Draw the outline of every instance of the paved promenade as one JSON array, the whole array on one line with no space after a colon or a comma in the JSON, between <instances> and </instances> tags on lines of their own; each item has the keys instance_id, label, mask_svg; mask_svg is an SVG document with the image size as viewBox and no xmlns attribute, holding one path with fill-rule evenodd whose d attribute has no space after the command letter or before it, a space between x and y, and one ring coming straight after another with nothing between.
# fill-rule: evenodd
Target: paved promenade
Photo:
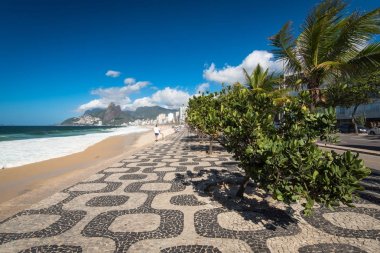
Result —
<instances>
[{"instance_id":1,"label":"paved promenade","mask_svg":"<svg viewBox=\"0 0 380 253\"><path fill-rule=\"evenodd\" d=\"M236 192L237 182L242 178L234 160L219 146L215 147L215 153L209 157L204 151L206 147L184 132L173 135L115 164L64 190L5 220L0 222L0 252L155 252L159 253L176 252L380 252L380 207L379 203L380 173L374 173L364 183L367 189L356 203L357 208L340 207L333 211L318 208L312 217L304 217L300 211L300 205L287 206L273 201L262 193L248 196L243 202L231 197ZM246 191L253 192L250 185Z\"/></svg>"}]
</instances>

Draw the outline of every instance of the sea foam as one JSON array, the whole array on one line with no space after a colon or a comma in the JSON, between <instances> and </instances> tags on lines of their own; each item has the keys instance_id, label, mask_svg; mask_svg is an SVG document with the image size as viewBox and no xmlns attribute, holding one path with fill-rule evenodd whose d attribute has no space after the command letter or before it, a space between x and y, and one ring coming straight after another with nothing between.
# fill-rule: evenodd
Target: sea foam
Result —
<instances>
[{"instance_id":1,"label":"sea foam","mask_svg":"<svg viewBox=\"0 0 380 253\"><path fill-rule=\"evenodd\" d=\"M39 138L21 140L5 141L0 142L0 168L9 168L42 161L64 156L83 151L87 148L109 137L119 135L148 131L149 129L131 126L129 127L115 128L108 132L87 134L74 136L61 137Z\"/></svg>"}]
</instances>

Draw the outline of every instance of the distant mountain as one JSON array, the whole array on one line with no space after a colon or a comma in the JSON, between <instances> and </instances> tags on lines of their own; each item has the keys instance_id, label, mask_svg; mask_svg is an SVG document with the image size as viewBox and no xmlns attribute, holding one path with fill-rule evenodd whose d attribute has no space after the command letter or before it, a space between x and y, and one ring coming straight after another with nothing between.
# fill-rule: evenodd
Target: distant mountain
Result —
<instances>
[{"instance_id":1,"label":"distant mountain","mask_svg":"<svg viewBox=\"0 0 380 253\"><path fill-rule=\"evenodd\" d=\"M115 105L114 103L110 103L110 104L106 109L102 108L95 108L87 111L80 117L75 117L67 119L60 124L63 125L101 125L99 124L108 125L120 125L124 123L132 122L136 120L142 120L155 119L160 114L174 113L178 110L171 109L167 109L159 106L145 107L140 107L133 111L122 111L119 105Z\"/></svg>"},{"instance_id":2,"label":"distant mountain","mask_svg":"<svg viewBox=\"0 0 380 253\"><path fill-rule=\"evenodd\" d=\"M103 122L103 124L117 124L120 120L122 124L123 123L125 118L123 117L122 112L122 111L119 105L116 106L114 103L111 103L107 108L104 113L103 117L101 118Z\"/></svg>"},{"instance_id":3,"label":"distant mountain","mask_svg":"<svg viewBox=\"0 0 380 253\"><path fill-rule=\"evenodd\" d=\"M63 121L60 125L64 125L68 126L71 125L75 125L75 122L79 121L81 119L78 117L71 117L73 118L69 118Z\"/></svg>"},{"instance_id":4,"label":"distant mountain","mask_svg":"<svg viewBox=\"0 0 380 253\"><path fill-rule=\"evenodd\" d=\"M163 114L174 113L179 110L176 110L163 108L159 106L153 106L151 107L140 107L138 108L134 111L125 111L129 113L130 113L133 118L136 119L155 119L159 114Z\"/></svg>"},{"instance_id":5,"label":"distant mountain","mask_svg":"<svg viewBox=\"0 0 380 253\"><path fill-rule=\"evenodd\" d=\"M106 109L99 108L95 108L90 110L85 111L84 115L90 115L94 117L97 117L102 118L104 114L105 110Z\"/></svg>"}]
</instances>

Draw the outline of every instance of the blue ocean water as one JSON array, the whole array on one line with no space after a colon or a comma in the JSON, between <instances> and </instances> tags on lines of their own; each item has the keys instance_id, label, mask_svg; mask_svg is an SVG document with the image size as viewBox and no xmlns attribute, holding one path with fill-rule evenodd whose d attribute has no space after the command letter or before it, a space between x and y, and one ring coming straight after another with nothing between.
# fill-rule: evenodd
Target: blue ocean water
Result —
<instances>
[{"instance_id":1,"label":"blue ocean water","mask_svg":"<svg viewBox=\"0 0 380 253\"><path fill-rule=\"evenodd\" d=\"M118 127L102 126L0 126L0 142L5 141L20 140L38 138L42 138L61 137L82 135L94 133L105 133L110 132Z\"/></svg>"}]
</instances>

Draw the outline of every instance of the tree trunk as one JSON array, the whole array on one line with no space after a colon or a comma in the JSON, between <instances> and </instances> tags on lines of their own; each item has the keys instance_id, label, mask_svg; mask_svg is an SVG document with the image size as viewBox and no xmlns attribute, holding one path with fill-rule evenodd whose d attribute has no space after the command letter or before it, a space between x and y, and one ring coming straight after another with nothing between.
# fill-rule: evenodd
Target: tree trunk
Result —
<instances>
[{"instance_id":1,"label":"tree trunk","mask_svg":"<svg viewBox=\"0 0 380 253\"><path fill-rule=\"evenodd\" d=\"M198 129L198 138L200 141L200 143L203 143L203 135Z\"/></svg>"},{"instance_id":2,"label":"tree trunk","mask_svg":"<svg viewBox=\"0 0 380 253\"><path fill-rule=\"evenodd\" d=\"M313 113L314 112L317 105L319 101L318 89L314 88L313 88L310 90L312 102L310 105L310 109Z\"/></svg>"},{"instance_id":3,"label":"tree trunk","mask_svg":"<svg viewBox=\"0 0 380 253\"><path fill-rule=\"evenodd\" d=\"M358 134L358 128L357 123L355 119L355 115L358 107L360 105L355 105L352 113L352 122L354 125L355 129L355 133Z\"/></svg>"},{"instance_id":4,"label":"tree trunk","mask_svg":"<svg viewBox=\"0 0 380 253\"><path fill-rule=\"evenodd\" d=\"M211 135L210 139L209 154L211 155L213 151L213 138Z\"/></svg>"},{"instance_id":5,"label":"tree trunk","mask_svg":"<svg viewBox=\"0 0 380 253\"><path fill-rule=\"evenodd\" d=\"M311 89L309 85L308 88L310 90L310 94L312 102L311 101L310 108L309 108L312 112L315 111L315 110L318 105L319 107L322 101L323 103L324 99L322 93L319 87L320 87L320 84L315 84L311 87L315 87Z\"/></svg>"},{"instance_id":6,"label":"tree trunk","mask_svg":"<svg viewBox=\"0 0 380 253\"><path fill-rule=\"evenodd\" d=\"M249 176L245 176L243 182L241 183L239 188L236 194L236 197L243 198L245 190L249 182L250 177Z\"/></svg>"}]
</instances>

